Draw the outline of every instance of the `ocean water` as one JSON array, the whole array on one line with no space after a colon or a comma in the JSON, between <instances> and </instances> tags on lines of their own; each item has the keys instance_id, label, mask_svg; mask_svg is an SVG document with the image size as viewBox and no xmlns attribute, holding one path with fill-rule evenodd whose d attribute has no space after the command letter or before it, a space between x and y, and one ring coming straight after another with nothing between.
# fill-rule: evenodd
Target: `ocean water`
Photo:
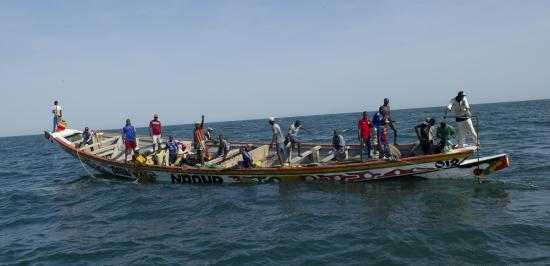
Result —
<instances>
[{"instance_id":1,"label":"ocean water","mask_svg":"<svg viewBox=\"0 0 550 266\"><path fill-rule=\"evenodd\" d=\"M440 180L405 179L352 184L316 183L297 183L238 185L191 185L130 182L95 173L96 177L90 177L78 162L44 139L42 135L19 137L0 138L0 265L41 265L364 265L368 264L405 265L550 265L550 127L550 100L477 105L472 107L478 115L483 154L509 153L512 166L490 177L484 182ZM359 112L355 114L343 114L300 117L309 132L302 132L303 141L329 142L333 128L354 129L360 116ZM265 120L206 123L231 139L270 140L270 127ZM393 117L398 121L399 143L414 141L413 127L429 115L441 119L442 107L393 111ZM179 136L191 137L191 125L165 127L165 132ZM287 128L295 118L285 118L280 120L283 128ZM351 130L345 133L348 141L354 142L356 133Z\"/></svg>"}]
</instances>

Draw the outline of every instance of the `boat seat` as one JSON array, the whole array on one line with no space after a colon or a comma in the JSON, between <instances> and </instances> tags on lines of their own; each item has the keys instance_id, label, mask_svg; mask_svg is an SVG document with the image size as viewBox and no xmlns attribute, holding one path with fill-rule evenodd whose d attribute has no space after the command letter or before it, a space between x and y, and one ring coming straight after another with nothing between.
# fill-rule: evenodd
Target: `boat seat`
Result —
<instances>
[{"instance_id":1,"label":"boat seat","mask_svg":"<svg viewBox=\"0 0 550 266\"><path fill-rule=\"evenodd\" d=\"M316 146L305 152L303 152L301 157L299 156L297 156L291 159L290 162L291 164L295 164L300 162L304 160L307 157L311 155L317 154L317 156L312 156L318 159L319 157L319 150L323 147L319 146ZM312 161L316 161L315 159Z\"/></svg>"},{"instance_id":2,"label":"boat seat","mask_svg":"<svg viewBox=\"0 0 550 266\"><path fill-rule=\"evenodd\" d=\"M228 160L235 156L239 154L239 149L231 149L230 151L229 149L227 156L226 155L226 160ZM223 156L221 156L206 162L211 165L218 164L223 161Z\"/></svg>"}]
</instances>

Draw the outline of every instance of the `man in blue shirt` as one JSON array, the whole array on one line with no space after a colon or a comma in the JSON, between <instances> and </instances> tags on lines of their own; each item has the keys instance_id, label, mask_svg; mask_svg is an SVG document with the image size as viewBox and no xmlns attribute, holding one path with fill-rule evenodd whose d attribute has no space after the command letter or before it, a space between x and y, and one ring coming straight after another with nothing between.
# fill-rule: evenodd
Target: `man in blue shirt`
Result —
<instances>
[{"instance_id":1,"label":"man in blue shirt","mask_svg":"<svg viewBox=\"0 0 550 266\"><path fill-rule=\"evenodd\" d=\"M168 150L169 154L169 166L173 166L175 163L177 159L177 155L179 148L179 142L175 141L171 135L170 134L169 139L165 144L165 151Z\"/></svg>"},{"instance_id":2,"label":"man in blue shirt","mask_svg":"<svg viewBox=\"0 0 550 266\"><path fill-rule=\"evenodd\" d=\"M383 114L384 110L384 106L380 106L379 111L373 116L372 123L375 130L376 137L375 137L373 141L376 141L375 146L376 144L376 152L378 152L382 151L381 140L382 137L383 139L382 121L384 118Z\"/></svg>"},{"instance_id":3,"label":"man in blue shirt","mask_svg":"<svg viewBox=\"0 0 550 266\"><path fill-rule=\"evenodd\" d=\"M125 161L127 161L128 154L130 149L132 150L135 155L136 151L136 146L137 148L136 141L136 132L134 127L131 123L130 119L126 119L126 125L123 129L122 138L125 145Z\"/></svg>"}]
</instances>

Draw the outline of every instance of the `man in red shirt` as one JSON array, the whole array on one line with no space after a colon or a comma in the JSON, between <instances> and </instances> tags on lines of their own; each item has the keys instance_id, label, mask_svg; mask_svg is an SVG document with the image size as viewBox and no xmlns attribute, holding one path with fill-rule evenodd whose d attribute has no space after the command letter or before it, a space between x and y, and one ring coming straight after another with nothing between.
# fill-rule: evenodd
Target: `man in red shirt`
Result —
<instances>
[{"instance_id":1,"label":"man in red shirt","mask_svg":"<svg viewBox=\"0 0 550 266\"><path fill-rule=\"evenodd\" d=\"M150 121L149 128L150 136L152 136L153 144L153 151L155 151L155 146L157 146L158 150L161 150L161 145L162 141L161 136L161 123L158 119L158 114L154 114L154 119Z\"/></svg>"},{"instance_id":2,"label":"man in red shirt","mask_svg":"<svg viewBox=\"0 0 550 266\"><path fill-rule=\"evenodd\" d=\"M364 160L365 155L367 159L370 158L371 146L371 127L374 127L371 123L368 118L368 114L365 110L363 113L363 117L358 122L358 136L359 142L361 146L361 160ZM367 150L365 154L364 152L365 146Z\"/></svg>"}]
</instances>

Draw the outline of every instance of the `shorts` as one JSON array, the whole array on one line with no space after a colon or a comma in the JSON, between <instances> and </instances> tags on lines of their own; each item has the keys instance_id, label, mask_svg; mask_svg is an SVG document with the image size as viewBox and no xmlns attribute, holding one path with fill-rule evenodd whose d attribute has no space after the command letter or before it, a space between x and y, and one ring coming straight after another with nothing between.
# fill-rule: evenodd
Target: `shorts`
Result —
<instances>
[{"instance_id":1,"label":"shorts","mask_svg":"<svg viewBox=\"0 0 550 266\"><path fill-rule=\"evenodd\" d=\"M152 136L153 144L161 144L162 142L162 140L161 135L154 135Z\"/></svg>"},{"instance_id":2,"label":"shorts","mask_svg":"<svg viewBox=\"0 0 550 266\"><path fill-rule=\"evenodd\" d=\"M125 143L125 150L128 151L129 149L133 149L135 150L137 146L136 147L136 143L137 142L133 141L126 140Z\"/></svg>"},{"instance_id":3,"label":"shorts","mask_svg":"<svg viewBox=\"0 0 550 266\"><path fill-rule=\"evenodd\" d=\"M276 149L284 152L285 151L284 144L285 143L276 143Z\"/></svg>"},{"instance_id":4,"label":"shorts","mask_svg":"<svg viewBox=\"0 0 550 266\"><path fill-rule=\"evenodd\" d=\"M299 139L298 136L292 135L291 134L289 138L291 143L299 143Z\"/></svg>"}]
</instances>

